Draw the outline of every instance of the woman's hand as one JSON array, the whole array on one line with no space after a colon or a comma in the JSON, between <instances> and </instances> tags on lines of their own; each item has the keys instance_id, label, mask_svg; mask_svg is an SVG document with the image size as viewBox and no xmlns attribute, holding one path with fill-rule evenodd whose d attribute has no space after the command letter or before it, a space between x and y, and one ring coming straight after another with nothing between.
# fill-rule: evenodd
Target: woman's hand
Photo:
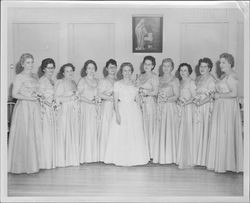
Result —
<instances>
[{"instance_id":1,"label":"woman's hand","mask_svg":"<svg viewBox=\"0 0 250 203\"><path fill-rule=\"evenodd\" d=\"M218 93L215 93L214 95L214 99L218 99L222 96Z\"/></svg>"},{"instance_id":2,"label":"woman's hand","mask_svg":"<svg viewBox=\"0 0 250 203\"><path fill-rule=\"evenodd\" d=\"M116 113L116 121L119 126L121 123L121 117L119 113Z\"/></svg>"}]
</instances>

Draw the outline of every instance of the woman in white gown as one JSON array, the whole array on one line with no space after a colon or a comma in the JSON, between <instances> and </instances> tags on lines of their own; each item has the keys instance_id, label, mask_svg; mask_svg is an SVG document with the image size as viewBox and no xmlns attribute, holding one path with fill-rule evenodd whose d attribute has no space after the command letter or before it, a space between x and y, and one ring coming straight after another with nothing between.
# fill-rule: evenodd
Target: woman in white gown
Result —
<instances>
[{"instance_id":1,"label":"woman in white gown","mask_svg":"<svg viewBox=\"0 0 250 203\"><path fill-rule=\"evenodd\" d=\"M149 154L144 135L143 130L143 126L142 115L139 104L137 102L139 89L135 87L135 86L131 78L133 71L133 67L131 63L123 63L121 66L121 71L124 78L114 84L115 113L111 122L110 132L105 155L104 160L105 163L112 163L116 165L124 166L143 165L148 163L149 159Z\"/></svg>"}]
</instances>

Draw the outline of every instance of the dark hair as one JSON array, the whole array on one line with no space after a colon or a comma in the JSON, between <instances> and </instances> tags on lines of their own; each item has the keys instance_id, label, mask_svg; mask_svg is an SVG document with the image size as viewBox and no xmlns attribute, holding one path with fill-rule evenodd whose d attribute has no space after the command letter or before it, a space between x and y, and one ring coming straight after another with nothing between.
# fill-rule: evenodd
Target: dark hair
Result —
<instances>
[{"instance_id":1,"label":"dark hair","mask_svg":"<svg viewBox=\"0 0 250 203\"><path fill-rule=\"evenodd\" d=\"M85 77L87 75L86 71L89 64L93 64L95 67L95 71L97 71L97 65L95 61L93 60L87 60L84 64L84 65L81 71L81 77Z\"/></svg>"},{"instance_id":2,"label":"dark hair","mask_svg":"<svg viewBox=\"0 0 250 203\"><path fill-rule=\"evenodd\" d=\"M147 56L145 56L143 60L143 64L144 64L146 60L150 60L152 62L153 68L150 70L153 70L155 68L156 62L154 57L149 55Z\"/></svg>"},{"instance_id":3,"label":"dark hair","mask_svg":"<svg viewBox=\"0 0 250 203\"><path fill-rule=\"evenodd\" d=\"M107 69L110 64L117 66L117 64L116 60L112 59L109 59L106 63L106 67Z\"/></svg>"},{"instance_id":4,"label":"dark hair","mask_svg":"<svg viewBox=\"0 0 250 203\"><path fill-rule=\"evenodd\" d=\"M63 72L64 73L65 72L65 68L67 67L71 67L74 72L75 70L75 68L72 63L69 63L62 65L60 68L59 72L57 76L57 79L61 79L64 78Z\"/></svg>"},{"instance_id":5,"label":"dark hair","mask_svg":"<svg viewBox=\"0 0 250 203\"><path fill-rule=\"evenodd\" d=\"M106 63L105 67L103 69L103 74L105 78L108 74L108 73L107 69L110 64L117 66L117 64L116 60L112 59L109 59Z\"/></svg>"},{"instance_id":6,"label":"dark hair","mask_svg":"<svg viewBox=\"0 0 250 203\"><path fill-rule=\"evenodd\" d=\"M33 58L32 54L28 53L23 53L25 54L22 54L20 58L18 63L16 65L16 73L18 74L22 72L24 68L23 67L23 63L24 63L26 59L31 58L34 62L34 56Z\"/></svg>"},{"instance_id":7,"label":"dark hair","mask_svg":"<svg viewBox=\"0 0 250 203\"><path fill-rule=\"evenodd\" d=\"M206 63L208 65L209 71L210 72L212 70L213 64L210 58L205 58L207 57L200 59L198 62L198 67L200 67L201 63Z\"/></svg>"},{"instance_id":8,"label":"dark hair","mask_svg":"<svg viewBox=\"0 0 250 203\"><path fill-rule=\"evenodd\" d=\"M174 63L172 59L170 58L165 58L164 60L163 58L161 65L159 67L159 76L162 76L164 74L163 69L163 64L165 63L169 63L167 62L171 63L172 69L173 71L174 67Z\"/></svg>"},{"instance_id":9,"label":"dark hair","mask_svg":"<svg viewBox=\"0 0 250 203\"><path fill-rule=\"evenodd\" d=\"M231 67L234 67L234 58L231 54L227 53L222 53L219 58L224 58L229 62L227 63L231 64Z\"/></svg>"},{"instance_id":10,"label":"dark hair","mask_svg":"<svg viewBox=\"0 0 250 203\"><path fill-rule=\"evenodd\" d=\"M51 58L47 58L43 60L39 69L38 72L39 77L42 77L40 76L44 75L44 71L47 67L48 64L53 64L54 68L55 66L55 61Z\"/></svg>"},{"instance_id":11,"label":"dark hair","mask_svg":"<svg viewBox=\"0 0 250 203\"><path fill-rule=\"evenodd\" d=\"M177 71L176 72L176 77L178 77L180 81L182 79L180 75L180 73L181 67L186 66L188 67L188 71L190 75L191 74L193 70L192 69L191 65L187 63L181 63L179 66Z\"/></svg>"}]
</instances>

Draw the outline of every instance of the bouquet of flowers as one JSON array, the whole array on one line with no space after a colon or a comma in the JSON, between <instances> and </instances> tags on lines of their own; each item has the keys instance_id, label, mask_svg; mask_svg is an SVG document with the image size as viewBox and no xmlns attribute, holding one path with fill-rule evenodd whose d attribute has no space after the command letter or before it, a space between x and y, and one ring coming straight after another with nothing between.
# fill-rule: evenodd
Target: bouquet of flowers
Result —
<instances>
[{"instance_id":1,"label":"bouquet of flowers","mask_svg":"<svg viewBox=\"0 0 250 203\"><path fill-rule=\"evenodd\" d=\"M166 102L168 98L166 94L166 92L162 91L160 91L158 95L158 103L162 103Z\"/></svg>"},{"instance_id":2,"label":"bouquet of flowers","mask_svg":"<svg viewBox=\"0 0 250 203\"><path fill-rule=\"evenodd\" d=\"M98 124L101 120L101 105L102 101L101 97L100 97L96 95L92 100L95 105L96 109L97 120Z\"/></svg>"},{"instance_id":3,"label":"bouquet of flowers","mask_svg":"<svg viewBox=\"0 0 250 203\"><path fill-rule=\"evenodd\" d=\"M215 99L215 93L217 92L213 91L209 91L208 94L209 99L210 97L210 102L213 102Z\"/></svg>"},{"instance_id":4,"label":"bouquet of flowers","mask_svg":"<svg viewBox=\"0 0 250 203\"><path fill-rule=\"evenodd\" d=\"M184 106L186 103L186 99L182 97L179 97L177 100L177 104L180 106Z\"/></svg>"}]
</instances>

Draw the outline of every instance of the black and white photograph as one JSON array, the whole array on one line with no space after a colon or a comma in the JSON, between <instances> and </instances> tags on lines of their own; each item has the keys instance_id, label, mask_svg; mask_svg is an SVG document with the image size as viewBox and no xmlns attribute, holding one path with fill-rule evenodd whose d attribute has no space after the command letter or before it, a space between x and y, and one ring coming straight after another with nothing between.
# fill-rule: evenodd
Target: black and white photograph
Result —
<instances>
[{"instance_id":1,"label":"black and white photograph","mask_svg":"<svg viewBox=\"0 0 250 203\"><path fill-rule=\"evenodd\" d=\"M136 53L147 53L162 52L162 47L163 27L163 17L159 17L153 16L155 17L143 16L133 16L132 19L132 23L133 29L132 27L133 33L133 52Z\"/></svg>"},{"instance_id":2,"label":"black and white photograph","mask_svg":"<svg viewBox=\"0 0 250 203\"><path fill-rule=\"evenodd\" d=\"M249 35L249 1L201 1L197 2L129 1L2 1L1 7L1 202L249 202Z\"/></svg>"}]
</instances>

